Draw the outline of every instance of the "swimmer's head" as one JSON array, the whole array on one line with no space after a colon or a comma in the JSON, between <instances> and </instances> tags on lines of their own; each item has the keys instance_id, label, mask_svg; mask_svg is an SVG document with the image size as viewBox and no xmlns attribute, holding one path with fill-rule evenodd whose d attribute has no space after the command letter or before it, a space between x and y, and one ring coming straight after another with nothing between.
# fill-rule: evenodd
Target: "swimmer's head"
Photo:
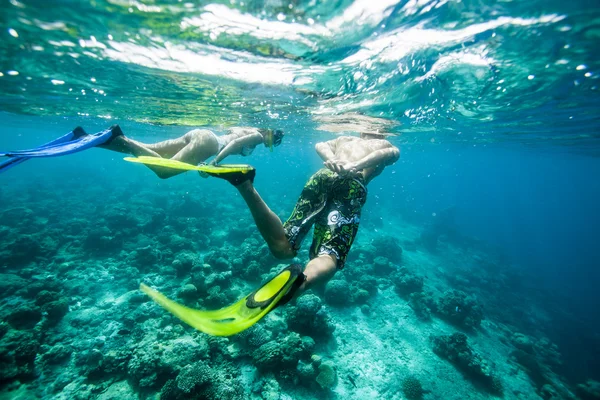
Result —
<instances>
[{"instance_id":1,"label":"swimmer's head","mask_svg":"<svg viewBox=\"0 0 600 400\"><path fill-rule=\"evenodd\" d=\"M265 147L269 147L272 151L274 146L276 147L280 145L284 136L284 132L279 129L272 130L274 129L261 129L260 131L264 138Z\"/></svg>"}]
</instances>

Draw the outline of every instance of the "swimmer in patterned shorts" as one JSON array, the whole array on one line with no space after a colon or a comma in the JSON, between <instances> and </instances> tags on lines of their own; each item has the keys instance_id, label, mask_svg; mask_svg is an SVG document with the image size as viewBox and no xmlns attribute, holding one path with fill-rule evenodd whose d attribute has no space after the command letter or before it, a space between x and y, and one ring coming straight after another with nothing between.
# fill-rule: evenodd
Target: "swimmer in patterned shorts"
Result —
<instances>
[{"instance_id":1,"label":"swimmer in patterned shorts","mask_svg":"<svg viewBox=\"0 0 600 400\"><path fill-rule=\"evenodd\" d=\"M351 246L358 230L362 207L366 201L367 191L362 175L351 176L347 175L341 176L329 169L323 168L313 175L306 184L289 219L283 225L286 236L293 250L297 251L310 228L314 225L313 242L310 249L310 260L325 254L337 258L337 268L342 269Z\"/></svg>"},{"instance_id":2,"label":"swimmer in patterned shorts","mask_svg":"<svg viewBox=\"0 0 600 400\"><path fill-rule=\"evenodd\" d=\"M326 283L335 273L337 269L343 268L349 251L358 230L362 208L365 203L367 194L366 186L371 180L382 172L385 167L396 162L400 154L399 149L391 144L384 135L376 133L362 133L360 137L343 136L333 140L316 144L316 151L324 161L324 168L315 173L306 184L289 219L283 224L277 215L271 211L253 186L254 172L245 175L242 181L233 183L248 205L258 228L274 256L281 259L294 258L310 228L314 226L313 242L310 249L310 260L305 267L301 286L293 292L295 296L317 283Z\"/></svg>"}]
</instances>

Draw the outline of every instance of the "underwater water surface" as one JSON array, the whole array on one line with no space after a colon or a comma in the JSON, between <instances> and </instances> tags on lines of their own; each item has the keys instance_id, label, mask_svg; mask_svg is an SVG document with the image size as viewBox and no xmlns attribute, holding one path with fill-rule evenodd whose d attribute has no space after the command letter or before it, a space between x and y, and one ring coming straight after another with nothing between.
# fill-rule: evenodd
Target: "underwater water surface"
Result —
<instances>
[{"instance_id":1,"label":"underwater water surface","mask_svg":"<svg viewBox=\"0 0 600 400\"><path fill-rule=\"evenodd\" d=\"M124 155L97 148L62 157L33 159L0 174L0 399L421 399L600 399L600 251L600 186L599 5L593 1L459 1L455 0L223 1L218 2L161 0L31 1L10 0L0 3L0 151L33 148L81 126L91 134L118 123L127 136L146 143L175 138L199 126L221 133L234 126L284 129L286 138L273 152L261 146L249 157L234 156L226 161L251 164L257 169L255 187L279 218L287 219L307 179L323 165L315 150L315 143L361 132L387 132L389 141L402 150L400 159L369 184L360 229L344 269L324 289L312 291L274 311L245 333L226 338L212 337L192 329L148 299L138 288L142 281L192 308L217 309L235 302L289 264L271 256L238 192L221 179L201 179L195 171L162 181L144 167L122 161ZM308 238L294 262L308 262Z\"/></svg>"}]
</instances>

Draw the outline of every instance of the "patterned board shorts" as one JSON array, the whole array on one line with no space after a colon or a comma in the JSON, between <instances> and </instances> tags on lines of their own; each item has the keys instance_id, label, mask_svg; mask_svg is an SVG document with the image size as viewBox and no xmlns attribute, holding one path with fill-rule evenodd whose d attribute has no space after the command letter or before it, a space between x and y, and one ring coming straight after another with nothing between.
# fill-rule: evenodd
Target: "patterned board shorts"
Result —
<instances>
[{"instance_id":1,"label":"patterned board shorts","mask_svg":"<svg viewBox=\"0 0 600 400\"><path fill-rule=\"evenodd\" d=\"M342 269L359 227L361 210L366 200L367 192L364 182L361 178L342 177L330 170L324 168L315 173L306 184L291 215L284 225L286 235L293 249L297 251L306 235L314 223L314 231L313 240L310 250L310 259L324 254L335 255L338 261L337 268Z\"/></svg>"}]
</instances>

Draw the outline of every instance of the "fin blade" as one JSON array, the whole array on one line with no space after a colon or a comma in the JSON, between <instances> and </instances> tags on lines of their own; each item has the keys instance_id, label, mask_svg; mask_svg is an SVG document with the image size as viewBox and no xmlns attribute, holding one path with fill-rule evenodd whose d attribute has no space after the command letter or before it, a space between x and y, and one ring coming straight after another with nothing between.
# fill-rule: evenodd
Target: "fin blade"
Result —
<instances>
[{"instance_id":1,"label":"fin blade","mask_svg":"<svg viewBox=\"0 0 600 400\"><path fill-rule=\"evenodd\" d=\"M141 156L137 157L125 157L124 160L130 162L138 163L148 165L168 168L182 170L199 170L197 166L179 161L175 160L158 157L146 156Z\"/></svg>"},{"instance_id":2,"label":"fin blade","mask_svg":"<svg viewBox=\"0 0 600 400\"><path fill-rule=\"evenodd\" d=\"M181 320L199 331L215 336L230 336L242 332L256 323L277 306L279 302L288 292L298 277L297 268L292 270L288 267L266 283L248 295L229 306L219 310L205 311L190 308L169 299L161 293L141 283L139 288L158 304ZM264 308L260 306L248 307L248 304L256 303L254 297L259 294L258 303L264 303ZM267 297L262 297L265 293Z\"/></svg>"},{"instance_id":3,"label":"fin blade","mask_svg":"<svg viewBox=\"0 0 600 400\"><path fill-rule=\"evenodd\" d=\"M137 157L125 157L124 160L130 162L167 168L191 171L199 171L216 174L225 173L240 172L245 173L252 170L254 168L246 164L225 164L217 166L209 165L202 165L198 166L180 161L171 159L149 156L141 156Z\"/></svg>"}]
</instances>

